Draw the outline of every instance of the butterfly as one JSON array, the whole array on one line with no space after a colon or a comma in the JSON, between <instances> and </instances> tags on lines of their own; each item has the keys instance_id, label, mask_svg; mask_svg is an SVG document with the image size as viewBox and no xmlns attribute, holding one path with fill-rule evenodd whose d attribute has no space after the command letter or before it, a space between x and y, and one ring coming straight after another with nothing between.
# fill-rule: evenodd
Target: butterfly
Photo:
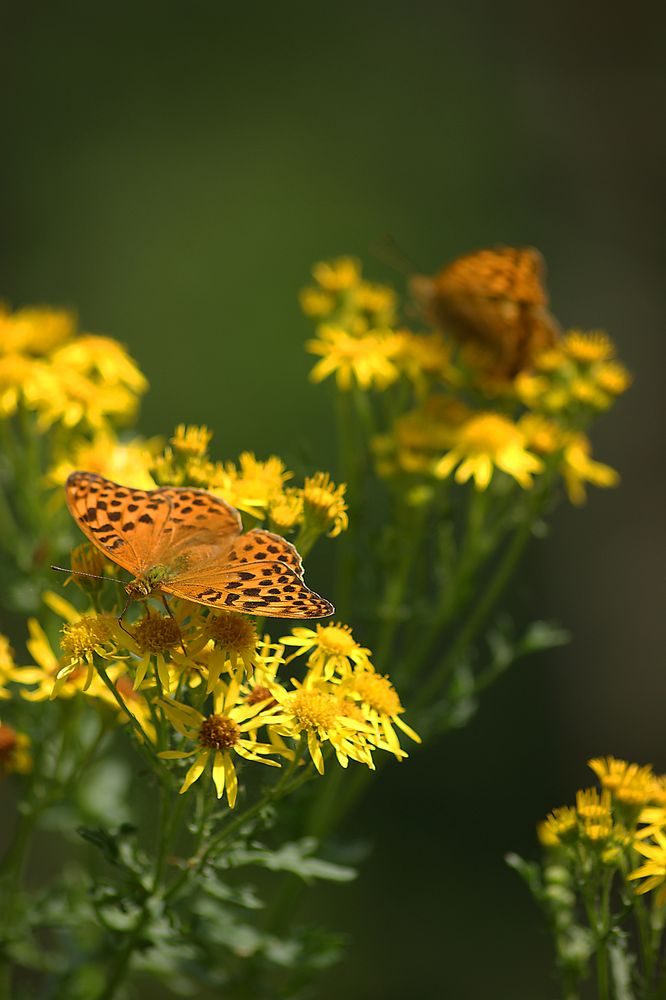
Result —
<instances>
[{"instance_id":1,"label":"butterfly","mask_svg":"<svg viewBox=\"0 0 666 1000\"><path fill-rule=\"evenodd\" d=\"M243 533L239 513L223 500L203 490L187 487L140 490L122 486L94 473L76 471L68 477L65 488L68 509L85 535L102 553L134 576L124 588L129 599L145 599L154 593L167 594L207 606L269 617L304 619L325 617L334 613L334 606L304 585L301 559L295 547L280 536L259 528Z\"/></svg>"},{"instance_id":2,"label":"butterfly","mask_svg":"<svg viewBox=\"0 0 666 1000\"><path fill-rule=\"evenodd\" d=\"M522 370L529 368L538 353L554 344L559 334L559 326L547 309L548 298L544 282L545 267L542 256L535 248L498 247L480 250L458 258L445 267L426 284L419 278L416 287L426 291L426 309L431 320L449 330L462 344L471 347L471 357L491 374L501 379L510 379Z\"/></svg>"}]
</instances>

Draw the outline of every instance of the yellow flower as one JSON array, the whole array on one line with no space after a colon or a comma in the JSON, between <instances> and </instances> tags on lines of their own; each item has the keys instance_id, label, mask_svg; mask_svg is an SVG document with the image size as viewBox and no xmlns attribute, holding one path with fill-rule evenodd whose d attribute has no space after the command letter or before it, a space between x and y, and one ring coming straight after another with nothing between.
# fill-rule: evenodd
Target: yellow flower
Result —
<instances>
[{"instance_id":1,"label":"yellow flower","mask_svg":"<svg viewBox=\"0 0 666 1000\"><path fill-rule=\"evenodd\" d=\"M608 395L600 391L598 387L590 376L583 377L579 376L572 379L569 385L569 391L571 399L575 402L599 411L607 410L612 401Z\"/></svg>"},{"instance_id":2,"label":"yellow flower","mask_svg":"<svg viewBox=\"0 0 666 1000\"><path fill-rule=\"evenodd\" d=\"M53 678L53 687L49 697L54 698L60 694L66 681L74 675L79 678L85 670L85 679L81 690L87 691L93 681L95 654L109 660L117 652L118 624L113 615L96 613L82 614L60 595L48 591L44 595L44 601L50 609L64 619L60 647L63 655ZM47 642L41 627L33 623L33 641L28 642L28 649L42 667L52 666L54 657Z\"/></svg>"},{"instance_id":3,"label":"yellow flower","mask_svg":"<svg viewBox=\"0 0 666 1000\"><path fill-rule=\"evenodd\" d=\"M576 795L576 810L579 818L585 823L594 823L611 818L611 797L609 789L602 789L601 794L593 787L585 790L579 790Z\"/></svg>"},{"instance_id":4,"label":"yellow flower","mask_svg":"<svg viewBox=\"0 0 666 1000\"><path fill-rule=\"evenodd\" d=\"M271 745L258 742L246 735L248 731L270 723L274 714L272 709L266 710L266 703L260 702L250 705L245 702L238 703L240 685L234 680L228 685L219 685L214 698L214 712L207 716L191 707L170 699L159 702L169 720L177 731L187 739L197 743L196 749L189 751L164 751L158 755L165 759L184 759L195 755L195 760L188 770L180 790L181 794L187 791L201 776L212 760L212 775L218 798L226 794L229 807L234 809L238 788L238 781L232 754L236 754L243 759L278 767L279 763L262 755L275 752Z\"/></svg>"},{"instance_id":5,"label":"yellow flower","mask_svg":"<svg viewBox=\"0 0 666 1000\"><path fill-rule=\"evenodd\" d=\"M0 634L0 699L9 699L11 694L7 687L7 683L11 680L16 669L13 652L8 639L4 635Z\"/></svg>"},{"instance_id":6,"label":"yellow flower","mask_svg":"<svg viewBox=\"0 0 666 1000\"><path fill-rule=\"evenodd\" d=\"M537 828L538 838L544 846L556 846L563 842L575 839L578 829L578 818L575 808L565 806L553 810Z\"/></svg>"},{"instance_id":7,"label":"yellow flower","mask_svg":"<svg viewBox=\"0 0 666 1000\"><path fill-rule=\"evenodd\" d=\"M304 627L293 627L290 635L282 637L281 641L284 645L296 647L296 651L288 658L287 663L302 654L310 653L307 663L315 678L323 675L328 680L337 672L343 677L348 674L353 664L367 663L370 650L360 646L353 637L350 626L339 623L322 626L318 624L315 630Z\"/></svg>"},{"instance_id":8,"label":"yellow flower","mask_svg":"<svg viewBox=\"0 0 666 1000\"><path fill-rule=\"evenodd\" d=\"M17 353L35 355L44 355L75 335L76 328L76 315L69 311L46 306L24 308L11 313L0 302L0 353L9 354Z\"/></svg>"},{"instance_id":9,"label":"yellow flower","mask_svg":"<svg viewBox=\"0 0 666 1000\"><path fill-rule=\"evenodd\" d=\"M653 801L655 789L655 777L652 769L649 765L641 766L608 756L604 758L594 758L588 761L588 765L597 776L603 788L608 789L619 803L630 806L645 806Z\"/></svg>"},{"instance_id":10,"label":"yellow flower","mask_svg":"<svg viewBox=\"0 0 666 1000\"><path fill-rule=\"evenodd\" d=\"M332 260L318 262L312 269L313 276L321 288L329 292L337 292L346 291L355 287L361 281L361 270L359 261L351 257L342 256Z\"/></svg>"},{"instance_id":11,"label":"yellow flower","mask_svg":"<svg viewBox=\"0 0 666 1000\"><path fill-rule=\"evenodd\" d=\"M335 485L332 481L329 474L324 472L317 472L313 476L305 478L302 495L304 518L306 526L310 523L318 532L327 531L329 537L335 537L348 527L347 505L344 499L346 484Z\"/></svg>"},{"instance_id":12,"label":"yellow flower","mask_svg":"<svg viewBox=\"0 0 666 1000\"><path fill-rule=\"evenodd\" d=\"M11 726L0 723L0 779L11 773L26 774L32 769L32 757L30 751L31 742L27 735L17 731Z\"/></svg>"},{"instance_id":13,"label":"yellow flower","mask_svg":"<svg viewBox=\"0 0 666 1000\"><path fill-rule=\"evenodd\" d=\"M136 364L121 344L109 337L89 334L84 334L66 344L51 354L52 363L57 367L76 372L95 379L109 386L122 386L135 395L144 394L148 387L148 383Z\"/></svg>"},{"instance_id":14,"label":"yellow flower","mask_svg":"<svg viewBox=\"0 0 666 1000\"><path fill-rule=\"evenodd\" d=\"M170 439L170 443L175 451L184 456L203 457L207 455L209 446L213 433L205 426L179 424L176 428L174 436Z\"/></svg>"},{"instance_id":15,"label":"yellow flower","mask_svg":"<svg viewBox=\"0 0 666 1000\"><path fill-rule=\"evenodd\" d=\"M402 750L394 725L417 743L421 743L420 736L400 718L405 711L395 688L387 676L378 674L370 664L360 662L355 667L351 676L343 680L340 689L346 697L357 702L364 717L372 728L371 742L381 748L389 750L399 759L408 755Z\"/></svg>"},{"instance_id":16,"label":"yellow flower","mask_svg":"<svg viewBox=\"0 0 666 1000\"><path fill-rule=\"evenodd\" d=\"M394 318L397 302L397 296L394 290L388 286L376 283L361 281L353 290L351 300L351 307L368 314L375 322L384 325L390 325Z\"/></svg>"},{"instance_id":17,"label":"yellow flower","mask_svg":"<svg viewBox=\"0 0 666 1000\"><path fill-rule=\"evenodd\" d=\"M28 619L29 638L26 644L34 665L16 667L11 679L25 688L20 694L26 701L45 701L55 697L69 698L81 692L90 697L99 697L105 689L101 680L92 673L92 669L88 663L72 662L71 656L58 656L54 651L44 630L36 619Z\"/></svg>"},{"instance_id":18,"label":"yellow flower","mask_svg":"<svg viewBox=\"0 0 666 1000\"><path fill-rule=\"evenodd\" d=\"M527 413L520 418L518 425L525 437L527 447L541 455L549 455L564 447L566 434L555 421L539 414Z\"/></svg>"},{"instance_id":19,"label":"yellow flower","mask_svg":"<svg viewBox=\"0 0 666 1000\"><path fill-rule=\"evenodd\" d=\"M435 475L441 478L448 477L456 466L455 480L463 484L471 477L475 479L476 489L485 490L491 481L494 468L498 468L514 478L524 488L532 487L532 475L542 470L544 464L526 449L524 435L518 426L506 417L494 412L482 412L474 415L457 430L454 447L435 465Z\"/></svg>"},{"instance_id":20,"label":"yellow flower","mask_svg":"<svg viewBox=\"0 0 666 1000\"><path fill-rule=\"evenodd\" d=\"M211 492L216 493L236 508L261 518L272 503L283 495L285 482L292 476L280 458L272 456L265 461L258 460L251 452L243 452L239 458L238 466L230 462L222 470L218 470L214 479L210 485Z\"/></svg>"},{"instance_id":21,"label":"yellow flower","mask_svg":"<svg viewBox=\"0 0 666 1000\"><path fill-rule=\"evenodd\" d=\"M303 312L308 316L315 318L324 318L330 315L334 310L336 306L336 300L335 296L319 288L311 287L305 287L299 294L299 301Z\"/></svg>"},{"instance_id":22,"label":"yellow flower","mask_svg":"<svg viewBox=\"0 0 666 1000\"><path fill-rule=\"evenodd\" d=\"M279 706L277 716L271 721L271 727L281 736L286 736L296 739L305 736L309 753L318 773L324 774L324 760L321 747L330 742L341 766L346 768L350 758L374 769L370 746L366 737L372 733L370 727L357 717L350 703L327 686L311 687L304 686L292 679L296 691L288 691L278 684L268 685Z\"/></svg>"},{"instance_id":23,"label":"yellow flower","mask_svg":"<svg viewBox=\"0 0 666 1000\"><path fill-rule=\"evenodd\" d=\"M399 355L399 363L406 374L418 387L426 388L429 381L436 379L440 381L451 382L455 377L451 364L451 348L440 332L429 334L418 334L405 330L400 332L401 347Z\"/></svg>"},{"instance_id":24,"label":"yellow flower","mask_svg":"<svg viewBox=\"0 0 666 1000\"><path fill-rule=\"evenodd\" d=\"M183 648L185 640L183 623L174 616L156 614L148 610L144 617L134 624L132 636L125 639L125 647L137 657L133 664L134 670L134 691L140 688L148 672L154 670L164 691L170 692L173 681L173 669L171 665L176 651ZM153 656L156 662L153 666Z\"/></svg>"},{"instance_id":25,"label":"yellow flower","mask_svg":"<svg viewBox=\"0 0 666 1000\"><path fill-rule=\"evenodd\" d=\"M629 387L632 381L632 377L626 367L618 362L611 361L598 365L593 372L593 376L597 385L602 391L614 396L624 393Z\"/></svg>"},{"instance_id":26,"label":"yellow flower","mask_svg":"<svg viewBox=\"0 0 666 1000\"><path fill-rule=\"evenodd\" d=\"M534 366L537 371L548 373L557 372L561 367L564 361L565 357L560 347L553 347L544 350L537 354L534 360Z\"/></svg>"},{"instance_id":27,"label":"yellow flower","mask_svg":"<svg viewBox=\"0 0 666 1000\"><path fill-rule=\"evenodd\" d=\"M456 431L469 417L471 411L463 402L452 397L435 395L428 398L423 406L400 416L395 422L391 434L374 438L372 443L380 475L391 475L396 472L432 474L438 456L456 443Z\"/></svg>"},{"instance_id":28,"label":"yellow flower","mask_svg":"<svg viewBox=\"0 0 666 1000\"><path fill-rule=\"evenodd\" d=\"M666 902L666 837L663 832L656 830L653 836L656 843L645 843L638 841L634 841L634 849L647 858L647 862L626 876L628 880L644 878L647 880L635 889L638 894L642 894L659 887L655 900L657 906L663 906Z\"/></svg>"},{"instance_id":29,"label":"yellow flower","mask_svg":"<svg viewBox=\"0 0 666 1000\"><path fill-rule=\"evenodd\" d=\"M271 529L280 534L284 534L292 530L302 523L304 510L302 491L293 489L288 489L282 494L276 497L268 505L268 516Z\"/></svg>"},{"instance_id":30,"label":"yellow flower","mask_svg":"<svg viewBox=\"0 0 666 1000\"><path fill-rule=\"evenodd\" d=\"M603 331L594 331L587 333L577 330L572 330L563 337L561 346L566 355L573 360L582 364L590 364L600 361L604 361L612 357L614 353L614 345L608 336Z\"/></svg>"},{"instance_id":31,"label":"yellow flower","mask_svg":"<svg viewBox=\"0 0 666 1000\"><path fill-rule=\"evenodd\" d=\"M257 650L258 638L255 623L249 618L240 614L231 612L222 612L209 615L204 626L205 635L214 643L218 655L209 663L208 674L207 693L211 692L217 684L221 673L228 661L234 674L238 671L240 664L246 673L251 677L258 654Z\"/></svg>"},{"instance_id":32,"label":"yellow flower","mask_svg":"<svg viewBox=\"0 0 666 1000\"><path fill-rule=\"evenodd\" d=\"M589 482L599 487L609 488L618 485L620 478L616 470L609 466L595 461L590 457L591 447L589 440L584 434L573 435L564 449L561 470L569 497L573 504L580 505L584 503L586 498L585 483Z\"/></svg>"},{"instance_id":33,"label":"yellow flower","mask_svg":"<svg viewBox=\"0 0 666 1000\"><path fill-rule=\"evenodd\" d=\"M119 483L137 489L154 489L157 485L150 472L153 466L160 443L158 439L146 440L138 437L127 442L121 442L109 428L95 434L92 440L82 439L72 442L68 446L67 457L58 462L50 471L48 475L49 481L55 485L63 485L70 473L79 469L97 473Z\"/></svg>"},{"instance_id":34,"label":"yellow flower","mask_svg":"<svg viewBox=\"0 0 666 1000\"><path fill-rule=\"evenodd\" d=\"M4 356L0 355L0 418L11 417L16 411L20 399L44 398L53 388L53 379L47 366L43 361L19 354L9 354Z\"/></svg>"},{"instance_id":35,"label":"yellow flower","mask_svg":"<svg viewBox=\"0 0 666 1000\"><path fill-rule=\"evenodd\" d=\"M400 376L396 361L402 342L400 336L390 331L372 331L360 337L353 336L341 327L322 325L317 332L317 339L309 340L306 344L307 351L322 356L312 370L310 377L315 382L321 382L330 375L335 374L337 386L347 392L356 384L363 389L376 388L384 390Z\"/></svg>"}]
</instances>

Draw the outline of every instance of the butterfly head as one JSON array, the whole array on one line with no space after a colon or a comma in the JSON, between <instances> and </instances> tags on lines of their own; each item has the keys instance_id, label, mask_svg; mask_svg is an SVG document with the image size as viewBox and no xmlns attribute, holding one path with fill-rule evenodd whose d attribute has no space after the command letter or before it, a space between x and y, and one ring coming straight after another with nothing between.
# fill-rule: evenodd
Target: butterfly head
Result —
<instances>
[{"instance_id":1,"label":"butterfly head","mask_svg":"<svg viewBox=\"0 0 666 1000\"><path fill-rule=\"evenodd\" d=\"M142 600L147 598L164 582L172 575L168 567L159 564L149 568L145 573L136 577L125 585L125 591L130 599L135 600Z\"/></svg>"}]
</instances>

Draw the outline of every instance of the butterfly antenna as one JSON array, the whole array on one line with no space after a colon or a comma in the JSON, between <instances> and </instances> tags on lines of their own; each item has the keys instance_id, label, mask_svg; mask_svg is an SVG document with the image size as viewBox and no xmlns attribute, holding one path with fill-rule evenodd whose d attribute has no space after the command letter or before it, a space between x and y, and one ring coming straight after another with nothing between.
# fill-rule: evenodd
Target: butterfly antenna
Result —
<instances>
[{"instance_id":1,"label":"butterfly antenna","mask_svg":"<svg viewBox=\"0 0 666 1000\"><path fill-rule=\"evenodd\" d=\"M405 276L410 277L418 273L423 273L423 269L419 268L416 264L398 245L395 239L390 234L386 234L370 247L374 256Z\"/></svg>"},{"instance_id":2,"label":"butterfly antenna","mask_svg":"<svg viewBox=\"0 0 666 1000\"><path fill-rule=\"evenodd\" d=\"M86 577L113 582L121 586L125 586L124 582L113 577L94 574L87 572L74 570L70 568L61 567L56 565L50 565L52 570L64 572L72 576L79 576Z\"/></svg>"}]
</instances>

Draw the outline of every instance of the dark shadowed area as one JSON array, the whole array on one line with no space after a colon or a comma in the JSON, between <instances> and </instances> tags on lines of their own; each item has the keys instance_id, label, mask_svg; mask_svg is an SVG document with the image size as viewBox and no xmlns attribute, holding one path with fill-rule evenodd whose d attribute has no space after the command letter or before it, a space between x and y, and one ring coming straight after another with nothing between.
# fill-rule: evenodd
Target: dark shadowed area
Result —
<instances>
[{"instance_id":1,"label":"dark shadowed area","mask_svg":"<svg viewBox=\"0 0 666 1000\"><path fill-rule=\"evenodd\" d=\"M295 299L314 260L347 252L364 257L370 277L400 281L372 251L386 233L427 273L460 253L493 243L533 244L546 255L553 308L564 324L609 330L636 383L594 433L595 456L621 470L620 489L593 492L585 509L560 508L548 539L533 546L516 603L528 614L560 621L573 631L572 645L522 664L487 695L471 725L382 772L346 832L374 845L361 877L354 885L314 890L307 918L349 934L347 960L322 976L320 999L395 1000L408 996L555 998L548 938L527 892L502 859L508 849L536 856L535 822L589 781L586 758L609 753L666 768L663 602L664 420L664 173L663 7L636 3L630 13L567 1L554 5L472 0L466 4L348 3L335 4L14 4L3 13L0 294L16 305L44 302L76 305L86 329L111 334L127 344L152 383L139 426L145 434L166 433L179 421L206 423L215 429L218 454L231 458L244 449L308 458L319 467L335 467L331 394L306 380L311 361L301 346L310 329ZM326 548L316 571L326 573Z\"/></svg>"}]
</instances>

